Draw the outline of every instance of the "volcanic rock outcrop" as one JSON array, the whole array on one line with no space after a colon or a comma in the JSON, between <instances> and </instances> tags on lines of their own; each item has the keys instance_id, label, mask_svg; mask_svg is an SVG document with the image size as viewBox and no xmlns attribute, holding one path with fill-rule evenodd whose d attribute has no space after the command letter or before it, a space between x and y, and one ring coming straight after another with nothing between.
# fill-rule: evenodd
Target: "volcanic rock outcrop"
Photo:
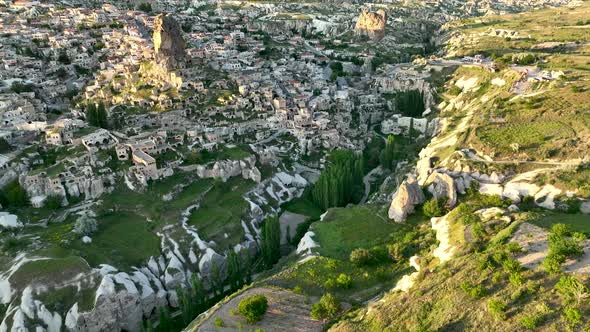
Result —
<instances>
[{"instance_id":1,"label":"volcanic rock outcrop","mask_svg":"<svg viewBox=\"0 0 590 332\"><path fill-rule=\"evenodd\" d=\"M421 188L413 177L403 181L396 193L394 195L388 212L389 218L394 220L396 222L402 222L406 220L407 216L414 211L414 206L424 202L425 198Z\"/></svg>"},{"instance_id":2,"label":"volcanic rock outcrop","mask_svg":"<svg viewBox=\"0 0 590 332\"><path fill-rule=\"evenodd\" d=\"M185 42L182 36L182 30L176 20L170 15L161 14L155 17L153 39L156 62L171 70L176 69L185 58Z\"/></svg>"},{"instance_id":3,"label":"volcanic rock outcrop","mask_svg":"<svg viewBox=\"0 0 590 332\"><path fill-rule=\"evenodd\" d=\"M387 20L387 16L384 10L380 9L376 12L372 12L364 8L358 19L355 26L355 32L357 35L366 36L374 40L377 40L383 38L385 34L385 29Z\"/></svg>"}]
</instances>

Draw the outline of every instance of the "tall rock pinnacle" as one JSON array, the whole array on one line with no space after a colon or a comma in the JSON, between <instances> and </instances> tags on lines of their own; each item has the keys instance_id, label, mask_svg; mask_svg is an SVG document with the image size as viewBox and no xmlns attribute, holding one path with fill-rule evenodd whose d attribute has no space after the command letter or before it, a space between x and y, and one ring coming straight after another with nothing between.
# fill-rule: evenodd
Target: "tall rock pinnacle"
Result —
<instances>
[{"instance_id":1,"label":"tall rock pinnacle","mask_svg":"<svg viewBox=\"0 0 590 332\"><path fill-rule=\"evenodd\" d=\"M387 16L384 10L380 9L376 12L372 12L366 9L364 9L358 19L355 26L355 33L358 35L363 35L375 40L383 38L385 34L385 29L387 20Z\"/></svg>"},{"instance_id":2,"label":"tall rock pinnacle","mask_svg":"<svg viewBox=\"0 0 590 332\"><path fill-rule=\"evenodd\" d=\"M180 27L176 20L171 15L161 14L155 18L154 25L153 41L156 61L167 68L172 70L177 68L180 62L184 61L185 55L185 42L182 36L182 32Z\"/></svg>"}]
</instances>

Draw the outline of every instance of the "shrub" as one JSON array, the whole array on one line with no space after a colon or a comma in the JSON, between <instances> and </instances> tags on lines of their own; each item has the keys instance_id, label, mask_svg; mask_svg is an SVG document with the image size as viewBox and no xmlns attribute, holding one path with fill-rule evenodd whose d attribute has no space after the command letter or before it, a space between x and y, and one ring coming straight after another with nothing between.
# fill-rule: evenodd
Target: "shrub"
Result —
<instances>
[{"instance_id":1,"label":"shrub","mask_svg":"<svg viewBox=\"0 0 590 332\"><path fill-rule=\"evenodd\" d=\"M577 257L583 254L583 250L581 244L585 237L582 233L571 233L566 224L554 224L551 229L549 236L549 252L543 263L544 267L548 273L553 274L560 272L561 263L562 265L568 257Z\"/></svg>"},{"instance_id":2,"label":"shrub","mask_svg":"<svg viewBox=\"0 0 590 332\"><path fill-rule=\"evenodd\" d=\"M83 215L78 218L75 223L73 231L75 233L81 235L89 236L97 230L97 221L93 218L86 215Z\"/></svg>"},{"instance_id":3,"label":"shrub","mask_svg":"<svg viewBox=\"0 0 590 332\"><path fill-rule=\"evenodd\" d=\"M514 272L510 274L509 279L512 285L516 286L517 287L522 286L524 282L524 278L521 272Z\"/></svg>"},{"instance_id":4,"label":"shrub","mask_svg":"<svg viewBox=\"0 0 590 332\"><path fill-rule=\"evenodd\" d=\"M424 204L422 208L423 212L424 215L429 218L434 217L438 217L443 216L446 212L446 207L447 199L445 198L441 198L437 199L433 198L424 203Z\"/></svg>"},{"instance_id":5,"label":"shrub","mask_svg":"<svg viewBox=\"0 0 590 332\"><path fill-rule=\"evenodd\" d=\"M560 272L561 270L561 266L565 261L565 257L566 256L549 253L546 257L543 262L543 266L546 272L550 274L556 274Z\"/></svg>"},{"instance_id":6,"label":"shrub","mask_svg":"<svg viewBox=\"0 0 590 332\"><path fill-rule=\"evenodd\" d=\"M216 317L215 320L215 326L219 328L223 327L225 326L224 322L220 317Z\"/></svg>"},{"instance_id":7,"label":"shrub","mask_svg":"<svg viewBox=\"0 0 590 332\"><path fill-rule=\"evenodd\" d=\"M332 289L336 287L336 283L334 279L330 278L326 280L323 285L325 289Z\"/></svg>"},{"instance_id":8,"label":"shrub","mask_svg":"<svg viewBox=\"0 0 590 332\"><path fill-rule=\"evenodd\" d=\"M459 95L462 91L462 89L455 85L453 85L449 88L448 92L450 95L455 96Z\"/></svg>"},{"instance_id":9,"label":"shrub","mask_svg":"<svg viewBox=\"0 0 590 332\"><path fill-rule=\"evenodd\" d=\"M587 286L582 282L574 277L570 275L563 275L560 279L555 285L555 289L559 295L561 297L567 302L579 301L584 298L588 297L589 290Z\"/></svg>"},{"instance_id":10,"label":"shrub","mask_svg":"<svg viewBox=\"0 0 590 332\"><path fill-rule=\"evenodd\" d=\"M522 252L522 248L519 243L515 242L508 242L510 243L506 244L506 248L508 251L509 252L513 254L520 253Z\"/></svg>"},{"instance_id":11,"label":"shrub","mask_svg":"<svg viewBox=\"0 0 590 332\"><path fill-rule=\"evenodd\" d=\"M62 200L60 196L54 195L49 195L46 199L45 203L45 207L51 210L56 210L60 208L61 206L61 202Z\"/></svg>"},{"instance_id":12,"label":"shrub","mask_svg":"<svg viewBox=\"0 0 590 332\"><path fill-rule=\"evenodd\" d=\"M28 205L29 199L27 192L25 191L19 183L18 180L14 180L14 181L5 186L0 192L0 204L5 208L10 206L13 207L22 207Z\"/></svg>"},{"instance_id":13,"label":"shrub","mask_svg":"<svg viewBox=\"0 0 590 332\"><path fill-rule=\"evenodd\" d=\"M562 319L566 321L569 325L574 326L582 322L581 321L582 316L580 310L574 307L566 307L563 312Z\"/></svg>"},{"instance_id":14,"label":"shrub","mask_svg":"<svg viewBox=\"0 0 590 332\"><path fill-rule=\"evenodd\" d=\"M486 255L478 259L478 268L480 271L491 270L494 268L494 263L490 257L491 256Z\"/></svg>"},{"instance_id":15,"label":"shrub","mask_svg":"<svg viewBox=\"0 0 590 332\"><path fill-rule=\"evenodd\" d=\"M523 317L520 321L520 325L528 329L533 330L534 330L540 326L543 321L543 315L539 314L540 313L536 313Z\"/></svg>"},{"instance_id":16,"label":"shrub","mask_svg":"<svg viewBox=\"0 0 590 332\"><path fill-rule=\"evenodd\" d=\"M485 295L485 291L482 285L474 285L470 283L465 281L460 286L463 291L472 298L480 298L484 296Z\"/></svg>"},{"instance_id":17,"label":"shrub","mask_svg":"<svg viewBox=\"0 0 590 332\"><path fill-rule=\"evenodd\" d=\"M345 274L341 273L336 280L338 287L345 289L351 288L352 286L352 278L349 276Z\"/></svg>"},{"instance_id":18,"label":"shrub","mask_svg":"<svg viewBox=\"0 0 590 332\"><path fill-rule=\"evenodd\" d=\"M350 262L358 266L363 266L369 264L371 260L371 256L369 250L361 248L357 248L352 251L350 255Z\"/></svg>"},{"instance_id":19,"label":"shrub","mask_svg":"<svg viewBox=\"0 0 590 332\"><path fill-rule=\"evenodd\" d=\"M312 307L310 315L314 319L329 319L335 316L340 309L340 303L331 293L327 293L322 296L319 302L315 303Z\"/></svg>"},{"instance_id":20,"label":"shrub","mask_svg":"<svg viewBox=\"0 0 590 332\"><path fill-rule=\"evenodd\" d=\"M502 266L504 270L508 273L520 272L522 269L521 263L516 260L511 258L507 258L502 262Z\"/></svg>"},{"instance_id":21,"label":"shrub","mask_svg":"<svg viewBox=\"0 0 590 332\"><path fill-rule=\"evenodd\" d=\"M267 298L263 295L257 294L248 297L240 301L238 308L238 312L245 318L248 323L254 323L260 320L267 310L268 306Z\"/></svg>"},{"instance_id":22,"label":"shrub","mask_svg":"<svg viewBox=\"0 0 590 332\"><path fill-rule=\"evenodd\" d=\"M387 245L387 249L389 258L394 262L397 262L403 259L403 249L400 243L395 243L393 244Z\"/></svg>"},{"instance_id":23,"label":"shrub","mask_svg":"<svg viewBox=\"0 0 590 332\"><path fill-rule=\"evenodd\" d=\"M490 299L488 303L488 310L498 319L503 320L507 317L505 312L506 308L507 307L505 303L499 300Z\"/></svg>"}]
</instances>

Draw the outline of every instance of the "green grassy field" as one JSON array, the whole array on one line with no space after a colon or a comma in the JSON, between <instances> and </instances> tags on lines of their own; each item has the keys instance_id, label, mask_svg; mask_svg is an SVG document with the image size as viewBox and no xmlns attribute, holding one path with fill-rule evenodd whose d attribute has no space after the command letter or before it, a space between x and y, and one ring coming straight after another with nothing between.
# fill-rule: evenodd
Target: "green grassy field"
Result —
<instances>
[{"instance_id":1,"label":"green grassy field","mask_svg":"<svg viewBox=\"0 0 590 332\"><path fill-rule=\"evenodd\" d=\"M240 177L231 178L227 183L216 182L214 186L200 202L200 207L192 212L190 217L188 223L195 226L201 238L207 241L215 241L219 249L223 250L240 242L244 236L244 231L241 225L241 217L247 210L249 206L242 196L246 192L253 186L253 182L244 180Z\"/></svg>"},{"instance_id":2,"label":"green grassy field","mask_svg":"<svg viewBox=\"0 0 590 332\"><path fill-rule=\"evenodd\" d=\"M46 259L28 262L22 265L10 278L11 286L21 290L32 283L43 285L50 285L54 284L60 280L68 280L78 275L79 273L90 272L90 268L84 260L78 257L67 257L59 259Z\"/></svg>"},{"instance_id":3,"label":"green grassy field","mask_svg":"<svg viewBox=\"0 0 590 332\"><path fill-rule=\"evenodd\" d=\"M382 216L380 216L371 208L363 206L356 206L348 208L339 208L331 209L322 222L318 222L312 225L312 231L316 234L315 240L321 244L320 253L323 256L344 260L348 260L351 250L358 248L370 248L377 245L381 245L392 241L392 235L403 230L408 230L411 226L390 222Z\"/></svg>"},{"instance_id":4,"label":"green grassy field","mask_svg":"<svg viewBox=\"0 0 590 332\"><path fill-rule=\"evenodd\" d=\"M149 225L145 218L137 214L121 212L101 216L99 219L98 231L92 235L92 243L85 244L78 240L73 243L72 248L78 252L91 266L95 267L101 264L108 264L124 270L128 270L133 266L139 266L143 263L151 256L157 256L159 252L160 239L152 232L148 229Z\"/></svg>"},{"instance_id":5,"label":"green grassy field","mask_svg":"<svg viewBox=\"0 0 590 332\"><path fill-rule=\"evenodd\" d=\"M557 213L547 212L542 216L533 221L534 224L542 227L547 229L551 228L553 224L560 223L568 225L572 231L581 232L590 235L590 215L582 214L573 214Z\"/></svg>"},{"instance_id":6,"label":"green grassy field","mask_svg":"<svg viewBox=\"0 0 590 332\"><path fill-rule=\"evenodd\" d=\"M285 211L287 211L308 216L312 220L319 219L323 211L315 205L307 195L304 195L301 197L293 200L282 205L281 208Z\"/></svg>"}]
</instances>

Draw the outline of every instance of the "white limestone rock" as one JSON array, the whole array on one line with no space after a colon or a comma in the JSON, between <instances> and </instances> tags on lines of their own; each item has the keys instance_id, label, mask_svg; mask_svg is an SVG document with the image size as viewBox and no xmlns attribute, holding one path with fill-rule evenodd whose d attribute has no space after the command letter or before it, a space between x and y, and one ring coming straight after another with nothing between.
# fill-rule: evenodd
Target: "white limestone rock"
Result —
<instances>
[{"instance_id":1,"label":"white limestone rock","mask_svg":"<svg viewBox=\"0 0 590 332\"><path fill-rule=\"evenodd\" d=\"M397 222L401 222L405 221L408 215L414 212L414 206L424 202L425 198L421 188L413 177L410 177L402 183L394 195L388 213L389 218Z\"/></svg>"},{"instance_id":2,"label":"white limestone rock","mask_svg":"<svg viewBox=\"0 0 590 332\"><path fill-rule=\"evenodd\" d=\"M199 271L202 276L206 278L217 277L225 280L226 270L226 259L222 256L217 253L211 248L207 248L202 256L199 261ZM215 266L218 270L219 276L213 276L213 272L215 272L213 268Z\"/></svg>"},{"instance_id":3,"label":"white limestone rock","mask_svg":"<svg viewBox=\"0 0 590 332\"><path fill-rule=\"evenodd\" d=\"M298 254L303 254L307 255L312 253L312 249L316 248L321 246L318 243L313 240L315 233L311 231L309 231L304 234L297 247L296 252Z\"/></svg>"}]
</instances>

